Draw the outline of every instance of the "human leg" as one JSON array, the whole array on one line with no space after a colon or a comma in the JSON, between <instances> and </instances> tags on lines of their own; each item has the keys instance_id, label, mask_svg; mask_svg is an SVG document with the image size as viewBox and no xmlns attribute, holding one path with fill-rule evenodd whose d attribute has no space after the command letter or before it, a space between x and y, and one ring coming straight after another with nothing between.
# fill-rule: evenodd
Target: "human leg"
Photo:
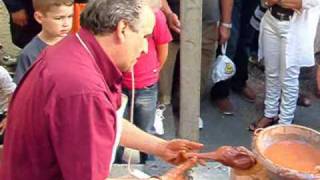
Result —
<instances>
[{"instance_id":1,"label":"human leg","mask_svg":"<svg viewBox=\"0 0 320 180\"><path fill-rule=\"evenodd\" d=\"M296 108L299 91L299 81L300 67L296 66L288 66L286 62L287 62L286 49L288 42L287 36L289 28L290 27L285 25L280 29L282 29L281 34L281 48L280 67L280 77L282 94L281 95L281 102L280 106L279 123L282 124L291 124L293 120L294 116L294 113Z\"/></svg>"},{"instance_id":2,"label":"human leg","mask_svg":"<svg viewBox=\"0 0 320 180\"><path fill-rule=\"evenodd\" d=\"M275 18L274 19L268 11L262 21L263 32L262 37L262 43L264 55L265 69L265 85L266 89L265 98L264 104L265 104L264 116L268 118L273 118L278 115L279 107L279 101L281 93L280 78L280 66L281 66L280 62L281 54L280 37L278 33L278 22Z\"/></svg>"},{"instance_id":3,"label":"human leg","mask_svg":"<svg viewBox=\"0 0 320 180\"><path fill-rule=\"evenodd\" d=\"M202 32L202 43L201 70L201 94L200 92L201 99L204 98L205 91L208 84L209 77L211 73L212 69L212 64L215 58L216 54L217 43L218 37L218 31L217 24L215 23L203 23Z\"/></svg>"},{"instance_id":4,"label":"human leg","mask_svg":"<svg viewBox=\"0 0 320 180\"><path fill-rule=\"evenodd\" d=\"M179 42L174 41L169 44L169 50L167 59L160 73L159 88L159 103L162 104L170 104L171 98L172 86L174 73L174 69L177 57L177 55L179 48Z\"/></svg>"},{"instance_id":5,"label":"human leg","mask_svg":"<svg viewBox=\"0 0 320 180\"><path fill-rule=\"evenodd\" d=\"M136 96L134 106L134 124L141 129L151 134L155 134L155 131L153 125L154 125L154 121L156 109L158 92L158 84L154 84L154 85L147 87L143 89L139 90L136 91ZM140 163L144 164L147 160L151 158L149 155L144 153L140 152Z\"/></svg>"},{"instance_id":6,"label":"human leg","mask_svg":"<svg viewBox=\"0 0 320 180\"><path fill-rule=\"evenodd\" d=\"M230 92L229 91L231 86L231 82L228 78L228 80L221 81L215 84L214 85L211 89L210 94L211 94L211 98L216 105L220 112L221 112L226 115L232 115L233 113L233 106L231 102L228 97ZM232 27L230 37L228 41L227 49L226 51L226 55L232 60L235 56L237 49L238 40L240 31L241 4L241 0L235 0L234 3L232 13ZM218 47L217 52L217 54L221 54L221 47Z\"/></svg>"},{"instance_id":7,"label":"human leg","mask_svg":"<svg viewBox=\"0 0 320 180\"><path fill-rule=\"evenodd\" d=\"M135 95L133 122L136 126L148 133L153 134L155 133L153 125L154 125L154 121L157 101L158 93L158 84L154 84L154 85L149 86L142 89L135 90ZM124 88L123 93L128 96L128 103L127 108L126 108L124 117L128 120L130 119L130 108L131 104L132 92L133 91L125 89ZM121 163L124 150L122 147L119 147L117 151L116 159L116 163ZM141 152L140 155L140 163L144 163L149 159L149 155L146 154Z\"/></svg>"},{"instance_id":8,"label":"human leg","mask_svg":"<svg viewBox=\"0 0 320 180\"><path fill-rule=\"evenodd\" d=\"M280 67L281 47L280 43L281 39L278 32L278 25L276 20L272 17L268 12L262 20L261 24L262 30L261 39L262 47L260 47L262 51L264 56L265 68L265 98L264 102L265 106L264 112L264 116L256 121L250 124L249 130L254 130L258 128L264 128L274 124L278 115L279 107L279 101L281 93L280 78Z\"/></svg>"},{"instance_id":9,"label":"human leg","mask_svg":"<svg viewBox=\"0 0 320 180\"><path fill-rule=\"evenodd\" d=\"M256 7L258 3L257 1L252 1L248 2L244 0L240 0L241 4L240 8L240 14L241 16L239 24L239 31L240 31L236 48L237 48L234 56L233 61L236 67L236 71L235 75L231 79L231 85L233 90L239 93L243 97L250 102L254 102L256 96L254 91L247 85L248 75L248 65L249 53L247 50L249 47L251 42L253 31L249 24L251 16L252 16Z\"/></svg>"}]
</instances>

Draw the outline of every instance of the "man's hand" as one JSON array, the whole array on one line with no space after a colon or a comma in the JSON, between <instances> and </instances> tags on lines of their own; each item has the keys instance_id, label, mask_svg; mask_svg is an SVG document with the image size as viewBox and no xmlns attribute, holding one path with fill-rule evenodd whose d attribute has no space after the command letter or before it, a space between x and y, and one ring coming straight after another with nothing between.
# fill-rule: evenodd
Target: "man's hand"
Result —
<instances>
[{"instance_id":1,"label":"man's hand","mask_svg":"<svg viewBox=\"0 0 320 180\"><path fill-rule=\"evenodd\" d=\"M230 36L230 30L232 29L222 26L221 24L219 27L219 44L221 45L225 43L229 40Z\"/></svg>"},{"instance_id":2,"label":"man's hand","mask_svg":"<svg viewBox=\"0 0 320 180\"><path fill-rule=\"evenodd\" d=\"M186 161L189 158L186 154L186 153L191 152L196 152L203 148L203 145L199 143L194 142L187 140L178 139L176 140L167 141L159 145L159 153L157 154L160 158L169 163L177 165L182 163Z\"/></svg>"},{"instance_id":3,"label":"man's hand","mask_svg":"<svg viewBox=\"0 0 320 180\"><path fill-rule=\"evenodd\" d=\"M1 121L0 126L0 135L2 135L6 128L7 122L7 118L5 118Z\"/></svg>"},{"instance_id":4,"label":"man's hand","mask_svg":"<svg viewBox=\"0 0 320 180\"><path fill-rule=\"evenodd\" d=\"M181 25L180 21L178 17L175 13L171 13L166 16L167 18L167 20L169 28L178 33L182 32L181 31Z\"/></svg>"},{"instance_id":5,"label":"man's hand","mask_svg":"<svg viewBox=\"0 0 320 180\"><path fill-rule=\"evenodd\" d=\"M217 161L227 166L229 166L238 169L245 170L250 168L253 167L256 163L255 157L254 157L253 153L248 150L244 147L236 147L226 146L222 146L215 151L217 155Z\"/></svg>"},{"instance_id":6,"label":"man's hand","mask_svg":"<svg viewBox=\"0 0 320 180\"><path fill-rule=\"evenodd\" d=\"M150 180L156 180L160 178L162 180L185 180L186 178L186 172L197 164L197 158L192 158L187 160L185 160L187 161L175 167L170 170L165 174L162 176L158 178L150 178ZM104 180L136 180L138 179L130 175L127 176L115 178L108 178Z\"/></svg>"},{"instance_id":7,"label":"man's hand","mask_svg":"<svg viewBox=\"0 0 320 180\"><path fill-rule=\"evenodd\" d=\"M28 22L28 16L25 10L26 9L21 9L21 10L11 13L12 20L14 24L21 26L25 26Z\"/></svg>"},{"instance_id":8,"label":"man's hand","mask_svg":"<svg viewBox=\"0 0 320 180\"><path fill-rule=\"evenodd\" d=\"M191 158L193 159L189 159L184 163L168 171L165 175L161 176L161 180L185 180L186 178L186 171L187 171L193 167L197 164L197 159L195 158Z\"/></svg>"}]
</instances>

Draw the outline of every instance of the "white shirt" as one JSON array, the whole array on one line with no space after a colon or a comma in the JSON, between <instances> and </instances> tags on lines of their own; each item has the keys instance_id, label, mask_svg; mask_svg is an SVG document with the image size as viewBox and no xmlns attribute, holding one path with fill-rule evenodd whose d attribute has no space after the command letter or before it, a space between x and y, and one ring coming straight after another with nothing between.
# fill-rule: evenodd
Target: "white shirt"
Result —
<instances>
[{"instance_id":1,"label":"white shirt","mask_svg":"<svg viewBox=\"0 0 320 180\"><path fill-rule=\"evenodd\" d=\"M290 23L290 27L288 39L287 56L287 67L294 66L313 66L315 62L314 61L314 44L317 27L318 22L320 14L320 0L302 0L302 6L301 15L295 12L292 18Z\"/></svg>"},{"instance_id":2,"label":"white shirt","mask_svg":"<svg viewBox=\"0 0 320 180\"><path fill-rule=\"evenodd\" d=\"M16 85L13 81L7 70L1 66L0 67L0 113L2 113L7 110L9 101L9 97L11 96L14 91L16 87Z\"/></svg>"},{"instance_id":3,"label":"white shirt","mask_svg":"<svg viewBox=\"0 0 320 180\"><path fill-rule=\"evenodd\" d=\"M293 66L300 66L298 67L307 66L313 66L315 62L314 61L314 43L317 27L318 22L320 14L320 0L302 0L302 8L299 12L295 12L293 16L290 21L290 27L288 35L288 44L286 54L286 61L287 68ZM259 51L259 59L263 59L264 55L260 48Z\"/></svg>"}]
</instances>

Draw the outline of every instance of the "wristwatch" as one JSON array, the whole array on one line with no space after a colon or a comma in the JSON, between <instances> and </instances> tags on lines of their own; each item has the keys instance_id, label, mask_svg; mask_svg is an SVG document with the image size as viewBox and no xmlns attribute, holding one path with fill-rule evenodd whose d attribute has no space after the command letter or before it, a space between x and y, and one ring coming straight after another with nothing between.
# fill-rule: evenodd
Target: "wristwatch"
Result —
<instances>
[{"instance_id":1,"label":"wristwatch","mask_svg":"<svg viewBox=\"0 0 320 180\"><path fill-rule=\"evenodd\" d=\"M229 29L233 28L232 27L232 24L231 23L227 23L221 22L220 25Z\"/></svg>"}]
</instances>

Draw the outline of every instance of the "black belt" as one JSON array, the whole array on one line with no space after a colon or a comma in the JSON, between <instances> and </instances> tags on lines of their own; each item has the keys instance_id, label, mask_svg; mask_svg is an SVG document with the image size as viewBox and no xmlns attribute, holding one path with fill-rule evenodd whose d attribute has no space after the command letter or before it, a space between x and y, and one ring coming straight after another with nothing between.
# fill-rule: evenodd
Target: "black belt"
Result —
<instances>
[{"instance_id":1,"label":"black belt","mask_svg":"<svg viewBox=\"0 0 320 180\"><path fill-rule=\"evenodd\" d=\"M294 13L294 11L293 10L284 8L278 5L275 5L269 8L269 9L271 13L272 16L281 21L289 21L293 15Z\"/></svg>"},{"instance_id":2,"label":"black belt","mask_svg":"<svg viewBox=\"0 0 320 180\"><path fill-rule=\"evenodd\" d=\"M75 3L88 3L88 0L74 0Z\"/></svg>"}]
</instances>

